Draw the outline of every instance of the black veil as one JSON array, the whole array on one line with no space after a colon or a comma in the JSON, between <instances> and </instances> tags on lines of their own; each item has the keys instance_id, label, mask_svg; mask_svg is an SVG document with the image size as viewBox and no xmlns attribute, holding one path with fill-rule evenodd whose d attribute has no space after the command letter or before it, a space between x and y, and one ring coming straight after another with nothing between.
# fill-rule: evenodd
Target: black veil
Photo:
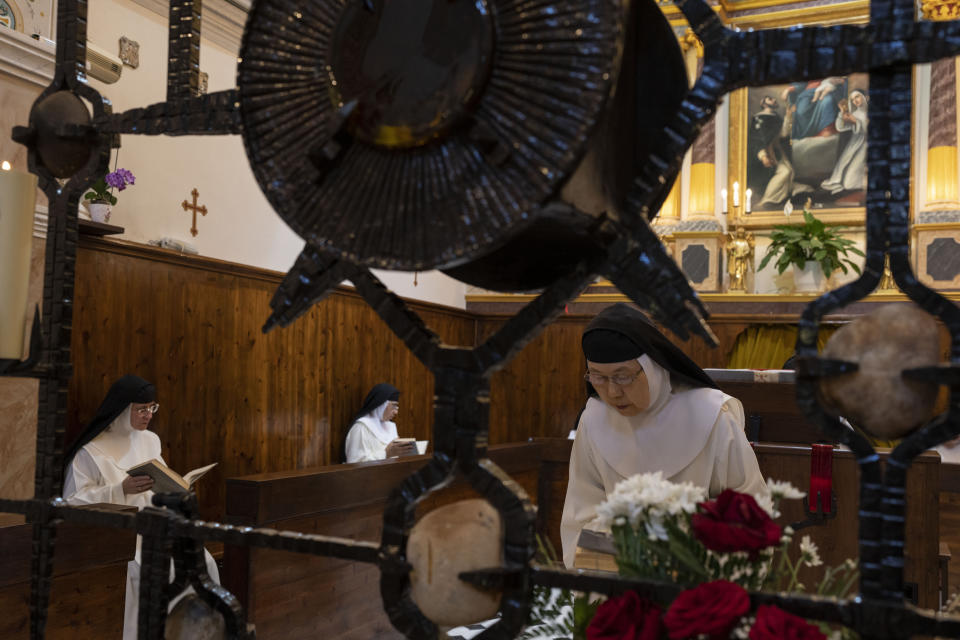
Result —
<instances>
[{"instance_id":1,"label":"black veil","mask_svg":"<svg viewBox=\"0 0 960 640\"><path fill-rule=\"evenodd\" d=\"M63 460L64 468L69 464L80 449L103 431L132 403L144 403L153 402L156 397L156 390L153 384L140 377L128 374L115 381L111 386L94 417L65 453Z\"/></svg>"},{"instance_id":2,"label":"black veil","mask_svg":"<svg viewBox=\"0 0 960 640\"><path fill-rule=\"evenodd\" d=\"M582 346L587 359L596 362L620 362L636 358L643 354L647 355L670 373L671 379L694 388L707 387L717 389L717 385L702 369L660 332L643 313L623 303L617 303L598 314L588 325L582 336ZM587 390L589 395L596 396L596 392L588 381Z\"/></svg>"},{"instance_id":3,"label":"black veil","mask_svg":"<svg viewBox=\"0 0 960 640\"><path fill-rule=\"evenodd\" d=\"M369 391L365 398L359 411L352 417L343 433L340 450L341 463L346 461L346 438L352 425L360 418L370 413L386 401L398 401L400 396L400 391L395 387L387 383L378 383Z\"/></svg>"}]
</instances>

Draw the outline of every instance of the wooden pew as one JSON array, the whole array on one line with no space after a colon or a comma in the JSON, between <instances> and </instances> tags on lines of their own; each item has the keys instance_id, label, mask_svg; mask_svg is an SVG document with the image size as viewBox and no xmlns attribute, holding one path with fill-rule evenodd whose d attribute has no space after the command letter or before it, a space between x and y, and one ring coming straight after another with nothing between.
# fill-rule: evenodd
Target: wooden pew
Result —
<instances>
[{"instance_id":1,"label":"wooden pew","mask_svg":"<svg viewBox=\"0 0 960 640\"><path fill-rule=\"evenodd\" d=\"M57 528L55 561L45 637L49 640L73 640L77 638L120 638L122 631L127 563L134 558L136 536L135 531L77 525L68 523ZM29 616L32 525L19 523L0 526L0 613L0 637L6 640L25 639L29 637ZM133 507L99 504L97 508L115 508L122 511L137 510Z\"/></svg>"},{"instance_id":2,"label":"wooden pew","mask_svg":"<svg viewBox=\"0 0 960 640\"><path fill-rule=\"evenodd\" d=\"M941 463L941 488L939 505L940 511L940 540L946 546L944 550L948 556L954 552L960 553L960 464ZM956 591L960 583L960 561L952 561L951 557L945 582L950 585L947 595Z\"/></svg>"},{"instance_id":3,"label":"wooden pew","mask_svg":"<svg viewBox=\"0 0 960 640\"><path fill-rule=\"evenodd\" d=\"M939 534L940 459L936 453L926 452L915 459L908 474L907 491L907 522L905 583L916 603L925 608L939 608L939 582L938 578ZM834 451L833 489L837 498L838 516L822 525L802 529L795 537L809 535L819 548L823 563L834 566L847 558L856 559L858 554L858 532L857 507L859 503L859 470L852 453L848 451ZM808 491L810 472L810 447L760 443L754 446L763 477L787 481L804 491ZM782 504L783 524L805 520L801 501L786 501ZM801 573L801 581L809 585L811 571ZM881 460L885 460L890 450L879 449Z\"/></svg>"},{"instance_id":4,"label":"wooden pew","mask_svg":"<svg viewBox=\"0 0 960 640\"><path fill-rule=\"evenodd\" d=\"M385 615L379 591L379 569L359 563L268 550L239 548L225 545L223 584L240 598L248 613L248 619L256 624L258 639L333 638L402 638ZM286 473L268 473L226 480L227 520L232 524L269 527L379 542L382 526L382 512L390 491L429 460L428 456L414 456L395 460L330 466ZM525 443L490 447L489 457L514 478L535 501L537 489L541 444ZM477 495L465 483L456 483L425 500L417 509L422 513L441 505Z\"/></svg>"},{"instance_id":5,"label":"wooden pew","mask_svg":"<svg viewBox=\"0 0 960 640\"><path fill-rule=\"evenodd\" d=\"M261 640L324 637L351 638L400 638L382 611L378 569L369 565L282 552L225 547L224 584L242 600ZM423 455L400 460L328 467L287 473L275 473L227 479L227 512L230 523L340 536L378 542L382 526L382 511L388 493L405 477L427 461ZM566 489L571 440L539 439L527 443L490 447L490 457L514 477L538 505L538 528L560 551L559 526ZM917 459L908 475L908 528L906 581L914 586L918 605L937 607L939 456L927 453ZM809 535L818 545L825 563L836 564L857 556L858 469L850 452L834 452L834 485L838 501L838 516L824 525L805 529L798 535ZM763 476L787 481L804 490L809 485L809 447L801 445L760 444L755 446ZM421 504L420 512L473 495L466 486L456 484ZM804 519L799 500L783 504L784 525Z\"/></svg>"},{"instance_id":6,"label":"wooden pew","mask_svg":"<svg viewBox=\"0 0 960 640\"><path fill-rule=\"evenodd\" d=\"M920 607L938 608L940 461L937 453L927 452L915 459L908 475L907 498L907 533L905 582ZM818 545L824 564L837 565L847 558L857 559L858 553L858 537L859 470L851 452L836 450L834 454L833 485L838 505L838 515L824 524L802 529L795 538L808 535ZM790 482L803 491L808 491L810 474L810 446L760 443L753 445L763 477ZM547 439L551 453L543 456L542 470L549 475L551 491L548 499L541 494L539 517L550 526L548 534L559 545L559 523L567 481L567 467L562 463L564 444L568 461L570 442ZM783 501L781 524L786 525L804 520L802 500ZM814 572L806 570L801 573L801 581L810 584ZM879 450L882 461L888 454L888 450Z\"/></svg>"},{"instance_id":7,"label":"wooden pew","mask_svg":"<svg viewBox=\"0 0 960 640\"><path fill-rule=\"evenodd\" d=\"M706 371L724 392L740 400L743 406L746 423L747 436L751 441L779 443L800 443L805 444L831 441L817 426L811 423L801 414L796 402L796 388L793 372L772 372L741 370L707 369Z\"/></svg>"}]
</instances>

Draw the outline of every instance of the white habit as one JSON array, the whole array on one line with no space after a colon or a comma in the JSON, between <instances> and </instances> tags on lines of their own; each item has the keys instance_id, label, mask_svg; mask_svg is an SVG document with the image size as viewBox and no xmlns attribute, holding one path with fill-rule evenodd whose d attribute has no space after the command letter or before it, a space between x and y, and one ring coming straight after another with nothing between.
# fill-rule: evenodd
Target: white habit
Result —
<instances>
[{"instance_id":1,"label":"white habit","mask_svg":"<svg viewBox=\"0 0 960 640\"><path fill-rule=\"evenodd\" d=\"M147 491L136 494L124 494L121 484L127 476L126 469L153 459L163 462L159 437L149 430L137 431L130 426L130 405L107 428L79 450L66 469L63 497L69 505L108 503L134 506L141 508L151 505L153 491ZM128 562L123 634L123 640L137 640L137 630L140 566L140 536L137 536L135 560ZM208 575L219 584L219 573L212 557L205 549L205 556ZM182 597L191 590L187 590L171 601L170 608ZM171 580L173 576L173 569L171 565Z\"/></svg>"},{"instance_id":2,"label":"white habit","mask_svg":"<svg viewBox=\"0 0 960 640\"><path fill-rule=\"evenodd\" d=\"M866 98L861 92L854 90L850 94L851 109L849 113L854 118L854 123L849 123L844 119L842 110L838 115L834 125L839 132L851 130L852 134L840 155L830 177L821 183L821 188L833 194L837 194L844 190L866 190L867 138L868 117L867 113ZM853 97L858 94L863 100L863 105L859 107L853 106Z\"/></svg>"},{"instance_id":3,"label":"white habit","mask_svg":"<svg viewBox=\"0 0 960 640\"><path fill-rule=\"evenodd\" d=\"M347 435L345 448L346 462L349 463L382 460L386 458L386 448L398 435L396 425L393 421L383 421L382 417L390 401L388 401L383 403L369 414L361 417L352 425Z\"/></svg>"},{"instance_id":4,"label":"white habit","mask_svg":"<svg viewBox=\"0 0 960 640\"><path fill-rule=\"evenodd\" d=\"M755 455L744 433L744 415L740 401L713 388L672 389L669 372L645 355L638 359L649 381L651 406L639 415L627 418L597 398L590 398L581 416L571 454L568 485L561 523L561 535L564 564L572 568L580 531L596 517L596 507L611 493L618 482L638 473L662 471L665 478L675 482L689 482L708 489L710 496L715 496L727 488L754 494L765 486Z\"/></svg>"}]
</instances>

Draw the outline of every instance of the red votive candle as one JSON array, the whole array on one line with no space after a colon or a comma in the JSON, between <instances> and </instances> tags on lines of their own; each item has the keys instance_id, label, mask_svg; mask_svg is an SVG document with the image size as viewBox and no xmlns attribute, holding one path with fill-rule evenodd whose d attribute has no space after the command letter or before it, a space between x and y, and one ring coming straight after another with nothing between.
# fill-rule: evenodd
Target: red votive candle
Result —
<instances>
[{"instance_id":1,"label":"red votive candle","mask_svg":"<svg viewBox=\"0 0 960 640\"><path fill-rule=\"evenodd\" d=\"M808 504L811 511L817 511L817 493L819 490L820 500L820 512L825 513L831 513L832 463L833 446L829 444L813 444L811 448L811 463L810 486Z\"/></svg>"}]
</instances>

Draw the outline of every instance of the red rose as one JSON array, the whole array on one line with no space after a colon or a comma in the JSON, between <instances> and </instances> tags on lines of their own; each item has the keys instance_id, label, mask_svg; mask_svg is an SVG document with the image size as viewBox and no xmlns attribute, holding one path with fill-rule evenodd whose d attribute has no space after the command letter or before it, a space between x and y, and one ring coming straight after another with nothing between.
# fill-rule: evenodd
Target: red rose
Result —
<instances>
[{"instance_id":1,"label":"red rose","mask_svg":"<svg viewBox=\"0 0 960 640\"><path fill-rule=\"evenodd\" d=\"M671 605L663 620L671 640L695 637L703 633L710 638L726 638L739 619L750 611L750 601L747 592L740 586L728 581L720 580L700 585L680 593Z\"/></svg>"},{"instance_id":2,"label":"red rose","mask_svg":"<svg viewBox=\"0 0 960 640\"><path fill-rule=\"evenodd\" d=\"M719 552L749 551L754 554L761 549L779 544L782 530L757 503L752 496L727 489L720 494L716 500L703 502L699 506L699 512L692 517L692 525L695 536L708 549Z\"/></svg>"},{"instance_id":3,"label":"red rose","mask_svg":"<svg viewBox=\"0 0 960 640\"><path fill-rule=\"evenodd\" d=\"M758 607L755 622L749 633L749 640L826 640L826 636L818 627L807 622L802 618L786 612L775 606L765 606Z\"/></svg>"},{"instance_id":4,"label":"red rose","mask_svg":"<svg viewBox=\"0 0 960 640\"><path fill-rule=\"evenodd\" d=\"M659 606L647 599L642 599L635 591L629 591L618 597L611 597L600 605L586 630L587 640L656 640L660 637L662 612Z\"/></svg>"}]
</instances>

